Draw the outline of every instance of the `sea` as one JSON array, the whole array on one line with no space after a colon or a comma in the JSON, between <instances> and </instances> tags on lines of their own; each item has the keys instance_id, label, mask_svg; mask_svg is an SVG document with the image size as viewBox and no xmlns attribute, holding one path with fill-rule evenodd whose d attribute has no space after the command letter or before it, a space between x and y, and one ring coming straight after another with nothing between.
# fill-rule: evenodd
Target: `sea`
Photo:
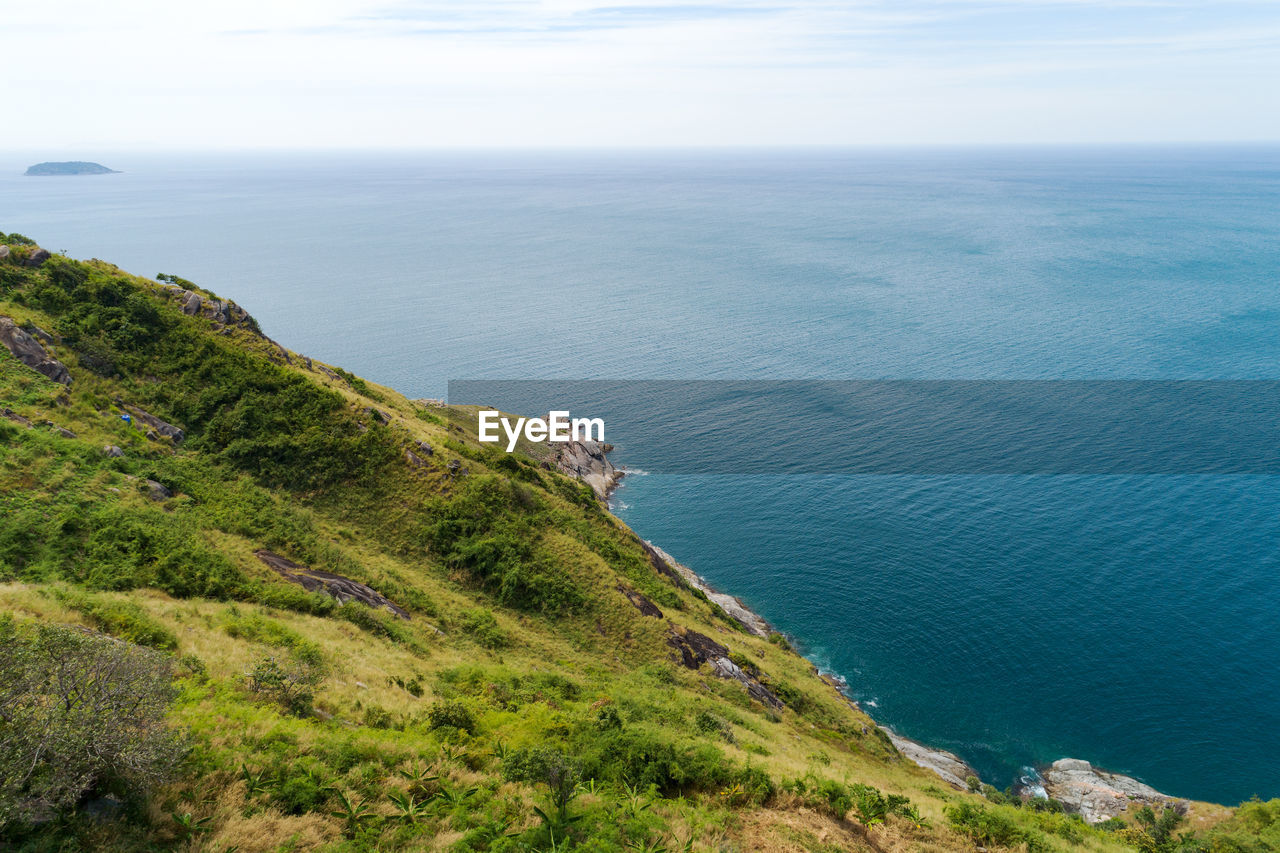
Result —
<instances>
[{"instance_id":1,"label":"sea","mask_svg":"<svg viewBox=\"0 0 1280 853\"><path fill-rule=\"evenodd\" d=\"M243 305L285 346L418 397L445 397L450 379L757 380L1280 380L1280 146L1229 146L599 151L118 153L98 156L119 175L35 178L21 173L43 153L0 153L0 226L75 257L105 259L139 275L178 274ZM1183 473L834 472L775 464L758 471L647 470L635 464L611 505L634 530L767 618L879 721L907 736L956 752L1001 788L1067 755L1136 777L1172 795L1224 802L1280 796L1280 477L1273 472ZM768 460L806 458L815 438L753 430L753 451ZM703 439L733 447L743 425L730 419L705 423ZM823 434L824 454L857 440L835 428ZM616 464L627 466L627 434L610 434Z\"/></svg>"}]
</instances>

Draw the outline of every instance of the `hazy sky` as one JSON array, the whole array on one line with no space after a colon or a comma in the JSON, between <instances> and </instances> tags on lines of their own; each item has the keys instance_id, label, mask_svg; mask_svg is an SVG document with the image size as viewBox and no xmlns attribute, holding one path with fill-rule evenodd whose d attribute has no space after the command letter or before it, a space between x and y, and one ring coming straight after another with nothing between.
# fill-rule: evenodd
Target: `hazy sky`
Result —
<instances>
[{"instance_id":1,"label":"hazy sky","mask_svg":"<svg viewBox=\"0 0 1280 853\"><path fill-rule=\"evenodd\" d=\"M1280 140L1280 1L1245 2L972 0L671 2L586 0L348 0L175 2L171 0L44 0L38 3L6 3L0 18L0 70L9 103L0 131L0 149L91 153L122 148L528 146Z\"/></svg>"}]
</instances>

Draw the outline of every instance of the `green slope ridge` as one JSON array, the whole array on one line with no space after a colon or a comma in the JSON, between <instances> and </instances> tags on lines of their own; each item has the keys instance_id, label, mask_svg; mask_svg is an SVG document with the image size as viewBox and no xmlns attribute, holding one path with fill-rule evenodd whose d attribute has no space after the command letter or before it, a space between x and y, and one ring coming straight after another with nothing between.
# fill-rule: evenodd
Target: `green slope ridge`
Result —
<instances>
[{"instance_id":1,"label":"green slope ridge","mask_svg":"<svg viewBox=\"0 0 1280 853\"><path fill-rule=\"evenodd\" d=\"M877 727L780 640L754 637L681 580L659 570L637 536L604 509L584 485L551 470L542 457L503 453L476 441L473 409L421 406L393 391L289 351L265 336L243 309L172 275L162 283L128 274L105 262L38 257L24 237L0 234L0 311L67 368L70 384L54 381L0 347L0 611L19 632L39 624L81 626L161 650L172 659L177 694L168 717L188 746L175 777L147 791L96 778L79 808L37 823L13 821L1 830L18 849L349 850L947 850L1006 845L1034 849L1133 849L1118 831L952 789L898 754ZM1262 839L1272 823L1197 803L1185 827ZM740 677L720 677L703 658L722 647Z\"/></svg>"}]
</instances>

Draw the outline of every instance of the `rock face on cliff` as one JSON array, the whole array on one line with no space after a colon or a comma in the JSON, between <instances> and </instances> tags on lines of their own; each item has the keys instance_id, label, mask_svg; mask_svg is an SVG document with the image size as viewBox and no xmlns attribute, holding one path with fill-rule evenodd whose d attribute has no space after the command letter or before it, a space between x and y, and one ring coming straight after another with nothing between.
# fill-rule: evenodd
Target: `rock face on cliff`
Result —
<instances>
[{"instance_id":1,"label":"rock face on cliff","mask_svg":"<svg viewBox=\"0 0 1280 853\"><path fill-rule=\"evenodd\" d=\"M63 364L48 354L40 342L20 327L11 317L0 317L0 344L4 345L15 358L25 365L44 375L53 381L68 385L71 383L71 375Z\"/></svg>"},{"instance_id":2,"label":"rock face on cliff","mask_svg":"<svg viewBox=\"0 0 1280 853\"><path fill-rule=\"evenodd\" d=\"M180 428L168 423L141 409L131 405L124 406L134 419L148 427L157 434L169 438L176 444L181 443L185 437L184 431Z\"/></svg>"},{"instance_id":3,"label":"rock face on cliff","mask_svg":"<svg viewBox=\"0 0 1280 853\"><path fill-rule=\"evenodd\" d=\"M321 592L334 598L341 603L353 600L358 601L372 608L388 610L400 618L409 619L409 613L403 608L383 596L371 587L340 575L303 566L270 551L261 549L254 552L261 561L284 578L313 592Z\"/></svg>"},{"instance_id":4,"label":"rock face on cliff","mask_svg":"<svg viewBox=\"0 0 1280 853\"><path fill-rule=\"evenodd\" d=\"M653 556L665 563L670 572L673 572L691 587L699 591L752 634L764 638L769 637L772 632L768 623L744 605L735 597L715 591L707 585L703 579L687 567L679 563L666 552L649 542L645 542L646 549Z\"/></svg>"},{"instance_id":5,"label":"rock face on cliff","mask_svg":"<svg viewBox=\"0 0 1280 853\"><path fill-rule=\"evenodd\" d=\"M605 499L621 479L624 473L617 470L607 458L607 453L612 449L611 445L591 440L566 442L560 445L555 461L557 469L564 474L578 478L587 484L601 500Z\"/></svg>"},{"instance_id":6,"label":"rock face on cliff","mask_svg":"<svg viewBox=\"0 0 1280 853\"><path fill-rule=\"evenodd\" d=\"M936 774L953 787L962 790L967 789L967 777L978 775L975 770L953 753L929 747L899 735L882 725L881 729L887 735L895 748L915 764Z\"/></svg>"},{"instance_id":7,"label":"rock face on cliff","mask_svg":"<svg viewBox=\"0 0 1280 853\"><path fill-rule=\"evenodd\" d=\"M737 680L744 686L751 697L767 707L780 711L785 704L757 679L731 660L728 648L701 633L673 625L668 636L668 643L677 653L683 666L696 670L706 663L715 677Z\"/></svg>"},{"instance_id":8,"label":"rock face on cliff","mask_svg":"<svg viewBox=\"0 0 1280 853\"><path fill-rule=\"evenodd\" d=\"M1129 777L1093 768L1088 761L1065 758L1056 761L1042 773L1045 790L1051 798L1061 801L1071 811L1078 813L1089 823L1097 823L1118 815L1129 808L1131 803L1138 807L1151 806L1157 809L1167 806L1178 806L1176 801L1145 784Z\"/></svg>"}]
</instances>

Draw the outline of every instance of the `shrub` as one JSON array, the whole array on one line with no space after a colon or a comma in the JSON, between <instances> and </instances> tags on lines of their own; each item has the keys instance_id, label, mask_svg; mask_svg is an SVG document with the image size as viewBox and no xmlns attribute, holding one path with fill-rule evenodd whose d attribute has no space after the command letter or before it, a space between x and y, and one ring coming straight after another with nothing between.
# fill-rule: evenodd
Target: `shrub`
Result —
<instances>
[{"instance_id":1,"label":"shrub","mask_svg":"<svg viewBox=\"0 0 1280 853\"><path fill-rule=\"evenodd\" d=\"M489 611L482 608L476 608L461 612L459 619L459 627L466 633L472 636L480 646L490 649L496 649L504 647L508 644L509 639L505 632L500 628L493 614Z\"/></svg>"},{"instance_id":2,"label":"shrub","mask_svg":"<svg viewBox=\"0 0 1280 853\"><path fill-rule=\"evenodd\" d=\"M469 733L474 733L476 724L473 714L463 703L455 701L436 702L428 711L427 718L429 728L436 729L451 728Z\"/></svg>"},{"instance_id":3,"label":"shrub","mask_svg":"<svg viewBox=\"0 0 1280 853\"><path fill-rule=\"evenodd\" d=\"M133 602L108 600L68 589L55 591L54 595L61 603L82 614L96 627L103 631L130 642L162 650L171 650L177 647L177 637L165 627L152 619L143 609Z\"/></svg>"},{"instance_id":4,"label":"shrub","mask_svg":"<svg viewBox=\"0 0 1280 853\"><path fill-rule=\"evenodd\" d=\"M315 691L322 679L319 668L301 661L289 661L283 664L273 656L265 656L257 661L244 677L249 690L255 694L276 702L289 712L299 716L312 714Z\"/></svg>"},{"instance_id":5,"label":"shrub","mask_svg":"<svg viewBox=\"0 0 1280 853\"><path fill-rule=\"evenodd\" d=\"M110 638L55 626L19 627L8 616L0 617L0 758L0 826L27 823L70 807L89 791L106 790L140 793L168 778L181 755L180 741L164 720L174 695L168 658L157 652Z\"/></svg>"}]
</instances>

